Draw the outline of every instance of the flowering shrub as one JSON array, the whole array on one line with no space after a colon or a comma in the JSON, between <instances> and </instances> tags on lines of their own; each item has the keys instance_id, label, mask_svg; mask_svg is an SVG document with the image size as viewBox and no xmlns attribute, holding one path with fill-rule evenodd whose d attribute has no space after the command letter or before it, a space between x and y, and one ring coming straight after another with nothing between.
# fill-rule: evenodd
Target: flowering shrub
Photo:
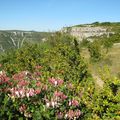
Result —
<instances>
[{"instance_id":1,"label":"flowering shrub","mask_svg":"<svg viewBox=\"0 0 120 120\"><path fill-rule=\"evenodd\" d=\"M1 80L1 85L2 87L0 89L2 92L0 95L3 97L3 104L1 101L1 108L3 108L1 112L1 116L4 120L5 118L9 119L24 118L30 118L34 119L43 118L50 119L51 117L54 119L72 119L79 118L83 115L82 114L80 107L79 98L76 97L78 96L71 96L67 87L68 85L63 79L57 78L52 77L47 79L44 79L44 73L42 76L42 71L39 75L37 74L36 76L36 72L40 72L41 71L41 67L36 67L35 72L33 73L28 72L30 71L23 71L19 73L17 73L13 75L9 78L4 71L0 76ZM39 114L36 118L36 112L38 112L39 110ZM12 104L10 108L6 107L10 104ZM4 91L6 86L6 92L4 93L3 94L3 89ZM44 107L44 111L43 111L39 108ZM4 83L5 84L7 85L3 87ZM7 108L7 112L5 109Z\"/></svg>"},{"instance_id":2,"label":"flowering shrub","mask_svg":"<svg viewBox=\"0 0 120 120\"><path fill-rule=\"evenodd\" d=\"M33 73L28 71L23 71L15 74L10 77L8 77L6 72L2 71L0 74L0 99L0 108L1 106L0 113L0 117L3 119L70 119L68 120L77 119L92 119L90 120L97 119L119 119L119 102L120 102L119 98L120 92L119 85L119 81L117 78L113 78L108 75L107 76L101 75L102 79L103 81L104 79L104 88L99 88L101 89L100 91L95 88L94 83L90 77L85 81L85 80L78 84L79 83L69 81L65 81L61 78L46 76L46 72L44 72L44 67L38 66L36 66L34 71ZM41 74L35 74L37 73L35 72L39 73Z\"/></svg>"}]
</instances>

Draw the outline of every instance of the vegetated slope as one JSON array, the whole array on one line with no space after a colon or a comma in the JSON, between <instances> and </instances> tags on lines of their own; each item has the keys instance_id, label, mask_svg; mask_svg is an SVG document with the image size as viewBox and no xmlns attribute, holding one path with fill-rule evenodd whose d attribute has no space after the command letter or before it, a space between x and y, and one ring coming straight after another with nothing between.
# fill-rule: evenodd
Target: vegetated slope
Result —
<instances>
[{"instance_id":1,"label":"vegetated slope","mask_svg":"<svg viewBox=\"0 0 120 120\"><path fill-rule=\"evenodd\" d=\"M112 75L114 75L118 77L120 77L120 56L120 22L112 22L114 23L106 22L101 23L97 22L94 22L96 23L89 24L77 25L69 27L66 27L61 30L61 32L62 32L72 35L77 38L80 42L81 53L82 55L89 64L89 68L93 77L95 76L100 79L98 74L100 69L104 69L104 68L106 65L109 69ZM88 50L92 43L95 44L93 43L97 44L92 46L97 47L93 50L98 51L96 50L101 50L97 52L101 54L98 55L96 51L96 55L101 58L97 58L98 61L95 62L91 61L91 58L90 51ZM96 59L95 56L93 56L94 58L92 59ZM95 41L97 42L92 42ZM98 47L99 49L96 48Z\"/></svg>"},{"instance_id":2,"label":"vegetated slope","mask_svg":"<svg viewBox=\"0 0 120 120\"><path fill-rule=\"evenodd\" d=\"M38 119L54 120L58 119L65 120L63 119L70 120L74 119L83 120L120 120L120 98L119 100L120 92L120 80L115 77L115 78L107 71L109 70L102 71L101 78L103 79L96 78L97 80L95 83L94 77L97 77L90 74L88 67L81 55L81 51L77 40L70 36L61 34L62 33L56 33L55 35L50 37L50 40L44 42L45 48L43 51L43 46L39 46L38 44L26 45L21 48L6 54L6 55L2 57L0 70L1 68L0 78L1 76L0 87L0 118L4 120L7 119L27 119L40 120ZM47 46L53 46L49 48L46 48L46 44L48 44ZM99 82L101 84L98 86Z\"/></svg>"},{"instance_id":3,"label":"vegetated slope","mask_svg":"<svg viewBox=\"0 0 120 120\"><path fill-rule=\"evenodd\" d=\"M120 43L114 43L109 49L107 53L103 51L105 51L105 47L104 49L102 45L101 48L102 59L96 62L92 62L91 59L90 52L89 52L87 47L85 47L81 48L81 53L84 58L85 58L86 62L90 63L89 64L89 68L92 74L96 76L98 76L99 72L99 70L104 68L106 66L108 67L112 75L114 75L118 77L120 77ZM98 41L100 40L99 38Z\"/></svg>"},{"instance_id":4,"label":"vegetated slope","mask_svg":"<svg viewBox=\"0 0 120 120\"><path fill-rule=\"evenodd\" d=\"M7 50L11 48L20 48L23 44L25 42L29 42L33 43L40 42L43 40L44 40L49 36L52 34L48 32L43 32L27 31L11 30L7 30L5 31L0 31L0 52L2 51L3 53L6 49Z\"/></svg>"}]
</instances>

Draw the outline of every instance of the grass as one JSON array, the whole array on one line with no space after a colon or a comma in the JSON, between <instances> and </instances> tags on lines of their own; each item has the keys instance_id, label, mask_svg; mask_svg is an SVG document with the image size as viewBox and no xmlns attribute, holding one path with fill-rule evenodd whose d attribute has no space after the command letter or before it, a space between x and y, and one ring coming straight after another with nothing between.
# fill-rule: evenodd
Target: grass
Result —
<instances>
[{"instance_id":1,"label":"grass","mask_svg":"<svg viewBox=\"0 0 120 120\"><path fill-rule=\"evenodd\" d=\"M88 50L86 48L82 49L81 54L84 58L85 60L88 64L89 71L96 76L100 75L99 74L99 69L101 69L105 66L109 66L108 67L110 70L111 74L115 75L116 76L120 77L120 45L119 43L114 45L113 46L110 50L109 48L109 51L102 60L98 62L94 62L94 63L90 61L90 56Z\"/></svg>"},{"instance_id":2,"label":"grass","mask_svg":"<svg viewBox=\"0 0 120 120\"><path fill-rule=\"evenodd\" d=\"M111 50L110 50L109 54L109 58L112 62L112 65L110 67L112 73L114 74L118 74L119 71L120 73L120 44L116 44L116 46L115 44Z\"/></svg>"}]
</instances>

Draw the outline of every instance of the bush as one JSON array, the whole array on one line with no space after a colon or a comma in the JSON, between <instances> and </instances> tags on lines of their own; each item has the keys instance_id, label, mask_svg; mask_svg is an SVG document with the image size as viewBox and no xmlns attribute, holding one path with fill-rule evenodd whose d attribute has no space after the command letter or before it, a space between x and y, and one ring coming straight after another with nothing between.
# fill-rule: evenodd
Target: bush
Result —
<instances>
[{"instance_id":1,"label":"bush","mask_svg":"<svg viewBox=\"0 0 120 120\"><path fill-rule=\"evenodd\" d=\"M80 42L80 46L83 47L88 47L90 42L91 41L86 40L88 39L84 39Z\"/></svg>"},{"instance_id":2,"label":"bush","mask_svg":"<svg viewBox=\"0 0 120 120\"><path fill-rule=\"evenodd\" d=\"M13 74L19 72L19 71L28 70L32 71L35 66L39 63L40 63L40 59L42 56L43 51L42 50L39 46L40 45L34 44L24 44L26 45L22 47L22 48L8 52L3 56L1 60L1 64L3 64L3 67L5 70L6 71L10 74L12 73Z\"/></svg>"},{"instance_id":3,"label":"bush","mask_svg":"<svg viewBox=\"0 0 120 120\"><path fill-rule=\"evenodd\" d=\"M101 76L101 80L104 82L103 86L104 87L99 90L96 89L93 96L92 101L91 107L93 110L92 115L95 116L96 116L101 119L105 119L105 120L109 119L113 120L113 119L117 120L120 119L120 115L119 111L120 105L120 80L118 78L111 76L109 69L107 67L103 67L105 68L100 72Z\"/></svg>"},{"instance_id":4,"label":"bush","mask_svg":"<svg viewBox=\"0 0 120 120\"><path fill-rule=\"evenodd\" d=\"M79 95L79 92L76 92L75 88L77 81L72 81L74 82L68 81L64 81L60 76L55 78L48 75L46 73L41 66L36 66L33 74L28 71L23 71L13 75L10 77L7 76L6 72L3 71L0 75L1 80L0 85L1 85L0 90L1 91L0 96L1 100L0 101L0 108L1 106L0 113L0 117L3 119L25 119L23 118L32 119L69 119L78 118L82 117L82 113Z\"/></svg>"},{"instance_id":5,"label":"bush","mask_svg":"<svg viewBox=\"0 0 120 120\"><path fill-rule=\"evenodd\" d=\"M95 40L96 41L91 42L88 47L88 52L89 50L91 58L93 61L97 61L101 60L102 56L101 50L101 46L99 41Z\"/></svg>"}]
</instances>

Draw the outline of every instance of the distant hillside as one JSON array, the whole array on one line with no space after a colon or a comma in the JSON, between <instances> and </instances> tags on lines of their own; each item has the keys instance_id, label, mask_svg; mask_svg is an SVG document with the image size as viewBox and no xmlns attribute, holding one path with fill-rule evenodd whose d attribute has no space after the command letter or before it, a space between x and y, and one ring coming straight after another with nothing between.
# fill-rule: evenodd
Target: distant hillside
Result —
<instances>
[{"instance_id":1,"label":"distant hillside","mask_svg":"<svg viewBox=\"0 0 120 120\"><path fill-rule=\"evenodd\" d=\"M75 25L70 27L66 27L62 28L60 32L68 33L69 34L76 37L80 41L84 39L93 40L93 37L99 37L103 35L106 35L108 37L112 34L120 34L120 22L113 22L115 23L108 22L98 23L100 22L95 22L91 24L85 24ZM42 41L47 39L47 38L53 34L54 33L48 32L42 32L30 31L14 30L0 30L0 52L2 52L8 50L12 48L20 48L25 42L32 43L38 43Z\"/></svg>"},{"instance_id":2,"label":"distant hillside","mask_svg":"<svg viewBox=\"0 0 120 120\"><path fill-rule=\"evenodd\" d=\"M111 34L120 33L120 22L110 23L112 22L105 22L101 23L97 22L95 22L91 24L85 24L77 25L69 27L64 27L61 31L72 35L78 38L80 41L87 38L87 39L91 40L89 38L97 36L101 36L104 35L109 36Z\"/></svg>"},{"instance_id":3,"label":"distant hillside","mask_svg":"<svg viewBox=\"0 0 120 120\"><path fill-rule=\"evenodd\" d=\"M45 39L53 33L45 32L28 31L14 30L0 30L0 52L3 51L4 51L11 48L19 48L25 43L23 42L28 42L29 44L29 42L33 43L40 42Z\"/></svg>"}]
</instances>

